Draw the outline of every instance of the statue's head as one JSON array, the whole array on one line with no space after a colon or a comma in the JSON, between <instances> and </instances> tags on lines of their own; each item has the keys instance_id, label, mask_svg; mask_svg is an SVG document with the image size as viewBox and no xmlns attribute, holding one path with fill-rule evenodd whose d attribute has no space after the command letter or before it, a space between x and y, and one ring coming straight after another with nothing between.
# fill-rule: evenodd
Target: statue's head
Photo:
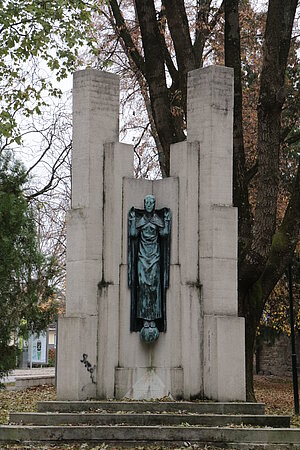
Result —
<instances>
[{"instance_id":1,"label":"statue's head","mask_svg":"<svg viewBox=\"0 0 300 450\"><path fill-rule=\"evenodd\" d=\"M154 211L155 207L155 197L152 195L146 195L144 199L144 207L146 212L148 213L152 213Z\"/></svg>"}]
</instances>

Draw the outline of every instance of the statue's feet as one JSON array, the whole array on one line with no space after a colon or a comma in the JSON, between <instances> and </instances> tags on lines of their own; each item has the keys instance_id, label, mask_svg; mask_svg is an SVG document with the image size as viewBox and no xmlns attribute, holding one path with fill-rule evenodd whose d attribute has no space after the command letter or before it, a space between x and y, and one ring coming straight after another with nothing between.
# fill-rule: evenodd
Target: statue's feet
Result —
<instances>
[{"instance_id":1,"label":"statue's feet","mask_svg":"<svg viewBox=\"0 0 300 450\"><path fill-rule=\"evenodd\" d=\"M150 321L144 321L144 323L143 327L140 332L140 336L142 340L146 343L150 343L154 342L158 339L159 335L159 331L154 321L148 322Z\"/></svg>"}]
</instances>

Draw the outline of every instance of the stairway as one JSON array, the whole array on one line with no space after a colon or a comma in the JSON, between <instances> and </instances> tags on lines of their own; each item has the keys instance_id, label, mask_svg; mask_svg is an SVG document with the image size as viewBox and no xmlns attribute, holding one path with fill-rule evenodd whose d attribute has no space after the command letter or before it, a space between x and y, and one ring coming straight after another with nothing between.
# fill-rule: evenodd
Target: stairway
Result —
<instances>
[{"instance_id":1,"label":"stairway","mask_svg":"<svg viewBox=\"0 0 300 450\"><path fill-rule=\"evenodd\" d=\"M254 403L172 402L142 402L130 401L126 402L108 401L55 401L38 403L38 413L10 413L10 425L0 426L0 444L11 443L34 444L84 442L95 444L105 443L112 446L130 448L130 447L158 445L164 448L196 446L195 449L209 444L212 448L259 449L300 449L300 429L291 429L289 416L266 416L264 404Z\"/></svg>"}]
</instances>

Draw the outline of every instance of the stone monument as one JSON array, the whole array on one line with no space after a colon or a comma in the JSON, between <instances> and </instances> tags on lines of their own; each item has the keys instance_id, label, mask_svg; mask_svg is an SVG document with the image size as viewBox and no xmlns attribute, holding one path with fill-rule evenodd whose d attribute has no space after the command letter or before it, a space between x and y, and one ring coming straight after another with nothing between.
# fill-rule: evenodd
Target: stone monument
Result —
<instances>
[{"instance_id":1,"label":"stone monument","mask_svg":"<svg viewBox=\"0 0 300 450\"><path fill-rule=\"evenodd\" d=\"M188 76L188 99L187 140L171 146L170 177L154 181L133 179L133 147L118 142L119 124L119 80L117 76L91 69L77 72L74 76L73 105L72 206L67 222L67 299L65 316L59 319L58 344L57 398L61 400L110 399L151 399L169 396L175 399L207 398L222 401L244 401L245 394L244 319L237 316L237 211L232 205L233 70L222 66L212 66L190 72Z\"/></svg>"}]
</instances>

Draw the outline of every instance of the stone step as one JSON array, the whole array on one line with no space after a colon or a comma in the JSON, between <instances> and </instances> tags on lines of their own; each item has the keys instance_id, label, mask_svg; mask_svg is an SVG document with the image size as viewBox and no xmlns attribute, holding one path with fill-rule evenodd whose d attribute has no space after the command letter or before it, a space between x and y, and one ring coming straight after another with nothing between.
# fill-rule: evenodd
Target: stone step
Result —
<instances>
[{"instance_id":1,"label":"stone step","mask_svg":"<svg viewBox=\"0 0 300 450\"><path fill-rule=\"evenodd\" d=\"M76 425L80 424L95 425L115 425L119 424L126 425L146 426L151 425L179 425L183 424L207 426L225 426L230 424L237 425L246 425L266 427L282 427L286 428L290 426L290 416L284 416L248 415L237 415L187 414L170 414L166 413L156 414L139 414L123 413L119 414L99 413L10 413L10 422L16 424L52 426L53 425Z\"/></svg>"},{"instance_id":2,"label":"stone step","mask_svg":"<svg viewBox=\"0 0 300 450\"><path fill-rule=\"evenodd\" d=\"M35 443L74 442L105 443L109 445L125 445L128 449L131 442L136 446L146 442L148 446L158 444L167 448L176 445L196 444L201 445L205 444L230 448L247 448L247 443L249 449L258 448L291 448L295 449L300 447L300 429L278 428L273 429L265 428L210 427L182 426L178 427L158 426L139 427L135 426L74 426L70 427L64 426L27 426L9 425L0 427L0 442L22 442L22 444Z\"/></svg>"},{"instance_id":3,"label":"stone step","mask_svg":"<svg viewBox=\"0 0 300 450\"><path fill-rule=\"evenodd\" d=\"M46 401L42 402L38 402L38 412L72 412L95 411L108 411L112 412L123 411L131 411L136 413L151 412L187 413L206 414L234 414L261 415L265 413L265 405L262 403L238 402L162 402L153 402L131 401L127 402L107 401Z\"/></svg>"}]
</instances>

